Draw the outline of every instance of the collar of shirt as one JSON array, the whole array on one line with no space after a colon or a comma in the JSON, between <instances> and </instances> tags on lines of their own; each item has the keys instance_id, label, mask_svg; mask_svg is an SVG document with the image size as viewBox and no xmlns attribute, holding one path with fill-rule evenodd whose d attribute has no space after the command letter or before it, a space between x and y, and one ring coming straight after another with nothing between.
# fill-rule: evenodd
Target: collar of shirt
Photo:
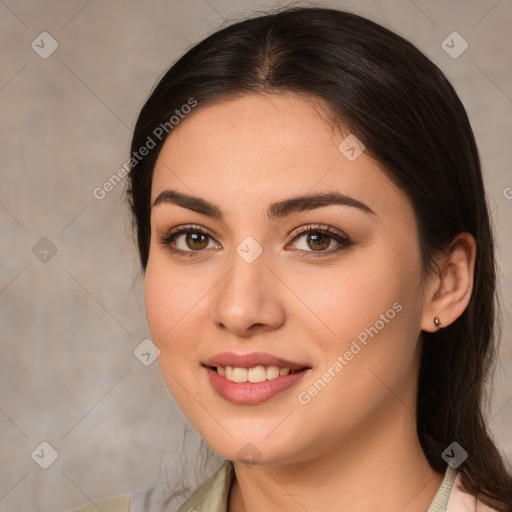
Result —
<instances>
[{"instance_id":1,"label":"collar of shirt","mask_svg":"<svg viewBox=\"0 0 512 512\"><path fill-rule=\"evenodd\" d=\"M223 464L207 479L201 484L200 484L180 507L176 512L227 512L229 493L235 476L233 463L226 459Z\"/></svg>"},{"instance_id":2,"label":"collar of shirt","mask_svg":"<svg viewBox=\"0 0 512 512\"><path fill-rule=\"evenodd\" d=\"M235 476L233 463L226 459L223 464L207 479L201 484L194 491L176 512L227 512L229 494ZM476 502L474 497L464 492L460 484L460 476L456 470L447 465L443 479L427 512L462 512L478 510L475 506ZM484 512L492 509L483 508Z\"/></svg>"}]
</instances>

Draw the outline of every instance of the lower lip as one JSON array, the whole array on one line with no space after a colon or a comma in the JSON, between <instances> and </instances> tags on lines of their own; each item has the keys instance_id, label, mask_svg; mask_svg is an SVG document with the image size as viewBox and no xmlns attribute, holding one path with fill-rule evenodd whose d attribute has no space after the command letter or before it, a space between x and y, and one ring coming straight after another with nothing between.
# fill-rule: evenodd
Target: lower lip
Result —
<instances>
[{"instance_id":1,"label":"lower lip","mask_svg":"<svg viewBox=\"0 0 512 512\"><path fill-rule=\"evenodd\" d=\"M265 402L280 393L288 389L298 382L309 370L309 368L296 373L278 377L271 380L266 380L260 383L255 383L245 382L243 383L233 382L221 376L214 370L210 367L206 368L211 383L214 389L226 400L239 404L257 404Z\"/></svg>"}]
</instances>

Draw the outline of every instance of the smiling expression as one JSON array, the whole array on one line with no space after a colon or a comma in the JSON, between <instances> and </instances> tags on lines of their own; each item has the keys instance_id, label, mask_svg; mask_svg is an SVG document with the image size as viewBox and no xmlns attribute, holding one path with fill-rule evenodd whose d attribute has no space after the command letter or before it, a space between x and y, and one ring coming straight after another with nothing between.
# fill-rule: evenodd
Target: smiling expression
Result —
<instances>
[{"instance_id":1,"label":"smiling expression","mask_svg":"<svg viewBox=\"0 0 512 512\"><path fill-rule=\"evenodd\" d=\"M151 241L144 288L147 318L153 341L161 351L158 361L168 387L185 415L213 449L229 460L237 460L248 442L257 447L261 463L299 460L319 450L333 450L349 443L350 439L385 424L390 415L412 414L419 359L419 335L423 306L421 262L415 216L409 199L365 152L351 162L337 147L348 135L330 127L319 103L291 93L244 97L199 107L168 136L156 163L152 182ZM297 399L301 392L315 398L304 403ZM396 315L384 321L382 315L394 307ZM365 346L360 342L363 332L368 333ZM307 392L316 385L318 392Z\"/></svg>"}]
</instances>

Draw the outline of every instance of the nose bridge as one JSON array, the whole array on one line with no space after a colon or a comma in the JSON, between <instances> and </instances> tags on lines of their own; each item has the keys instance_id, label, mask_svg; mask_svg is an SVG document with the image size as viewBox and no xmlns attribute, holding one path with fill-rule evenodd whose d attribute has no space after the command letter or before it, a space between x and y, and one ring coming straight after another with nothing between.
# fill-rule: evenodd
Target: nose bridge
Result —
<instances>
[{"instance_id":1,"label":"nose bridge","mask_svg":"<svg viewBox=\"0 0 512 512\"><path fill-rule=\"evenodd\" d=\"M283 321L284 311L274 284L268 282L276 279L267 267L269 264L268 255L260 244L252 237L246 237L235 249L229 259L229 265L230 269L218 287L214 296L212 307L212 320L218 326L222 325L228 329L236 331L240 336L254 324L269 327L276 327Z\"/></svg>"},{"instance_id":2,"label":"nose bridge","mask_svg":"<svg viewBox=\"0 0 512 512\"><path fill-rule=\"evenodd\" d=\"M221 287L222 295L241 304L251 302L253 307L260 302L264 293L264 284L268 277L264 275L269 272L266 267L269 262L266 254L261 246L256 247L256 240L252 241L243 241L236 247L231 256L229 262L230 270L225 279Z\"/></svg>"}]
</instances>

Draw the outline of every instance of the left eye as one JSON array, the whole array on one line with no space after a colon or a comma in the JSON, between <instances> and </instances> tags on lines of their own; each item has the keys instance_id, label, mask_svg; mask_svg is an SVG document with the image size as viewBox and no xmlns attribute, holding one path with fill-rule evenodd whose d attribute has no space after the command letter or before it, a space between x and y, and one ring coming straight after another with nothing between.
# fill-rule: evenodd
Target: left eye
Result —
<instances>
[{"instance_id":1,"label":"left eye","mask_svg":"<svg viewBox=\"0 0 512 512\"><path fill-rule=\"evenodd\" d=\"M296 249L307 251L311 250L316 252L319 251L323 252L324 249L328 249L333 241L340 243L340 241L335 239L334 235L319 231L310 231L296 236L294 240L297 240L302 243L302 248L300 243L295 243Z\"/></svg>"},{"instance_id":2,"label":"left eye","mask_svg":"<svg viewBox=\"0 0 512 512\"><path fill-rule=\"evenodd\" d=\"M302 243L300 244L295 243L298 250L309 253L314 252L319 253L318 255L333 253L348 247L351 245L350 239L346 236L337 233L327 228L322 228L306 227L293 238L292 242L298 240ZM325 250L331 246L333 241L339 246L331 250Z\"/></svg>"}]
</instances>

